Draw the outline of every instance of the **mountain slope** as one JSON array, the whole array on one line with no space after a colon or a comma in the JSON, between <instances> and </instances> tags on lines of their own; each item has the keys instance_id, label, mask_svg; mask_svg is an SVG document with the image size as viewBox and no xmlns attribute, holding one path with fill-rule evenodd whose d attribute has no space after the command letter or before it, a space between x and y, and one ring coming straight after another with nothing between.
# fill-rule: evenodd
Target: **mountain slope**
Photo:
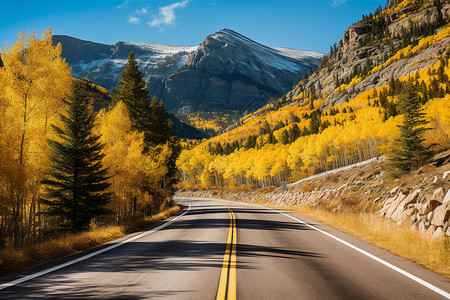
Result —
<instances>
[{"instance_id":1,"label":"mountain slope","mask_svg":"<svg viewBox=\"0 0 450 300\"><path fill-rule=\"evenodd\" d=\"M163 77L171 74L183 66L187 62L188 54L199 47L195 47L173 46L150 43L141 43L119 42L114 45L106 45L82 40L67 36L58 35L54 35L53 40L55 44L62 43L62 55L73 69L73 76L80 78L85 77L99 85L109 89L117 84L120 78L120 73L124 68L128 60L128 55L131 51L135 52L137 60L147 82L152 77Z\"/></svg>"},{"instance_id":2,"label":"mountain slope","mask_svg":"<svg viewBox=\"0 0 450 300\"><path fill-rule=\"evenodd\" d=\"M429 128L423 137L427 145L434 145L432 149L438 151L450 148L450 6L447 1L394 1L384 9L380 8L349 28L344 37L323 60L320 68L300 81L294 89L281 98L242 118L226 131L192 149L183 151L177 163L187 181L204 186L238 186L247 185L264 188L269 186L280 185L282 181L294 181L320 172L345 166L349 164L384 155L389 156L396 145L394 141L400 134L398 128L403 119L400 103L406 86L411 86L417 94L417 98L421 101Z\"/></svg>"},{"instance_id":3,"label":"mountain slope","mask_svg":"<svg viewBox=\"0 0 450 300\"><path fill-rule=\"evenodd\" d=\"M191 47L162 45L151 43L118 42L114 45L107 45L84 41L66 36L53 36L54 43L62 43L62 56L66 58L73 70L73 75L77 77L85 77L99 85L108 88L116 86L126 62L130 51L135 52L137 61L143 73L152 94L158 98L162 98L170 111L180 113L194 111L214 110L218 107L225 110L253 110L265 104L270 97L279 96L287 91L307 72L318 67L323 54L312 52L282 48L271 48L255 42L231 30L224 29L207 37L201 45Z\"/></svg>"},{"instance_id":4,"label":"mountain slope","mask_svg":"<svg viewBox=\"0 0 450 300\"><path fill-rule=\"evenodd\" d=\"M270 97L279 96L290 89L293 83L298 81L304 73L317 67L322 55L317 53L291 49L276 49L262 45L231 30L225 29L207 37L197 50L190 54L186 65L183 69L167 78L164 82L164 89L161 96L170 109L175 109L185 105L192 107L200 106L208 110L217 108L237 110L253 110L265 104Z\"/></svg>"}]
</instances>

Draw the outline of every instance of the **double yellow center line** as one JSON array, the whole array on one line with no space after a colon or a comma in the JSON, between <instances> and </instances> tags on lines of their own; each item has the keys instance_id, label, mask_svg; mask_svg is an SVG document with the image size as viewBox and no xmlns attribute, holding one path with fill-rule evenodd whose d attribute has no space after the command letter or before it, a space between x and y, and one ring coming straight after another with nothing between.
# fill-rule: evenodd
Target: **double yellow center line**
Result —
<instances>
[{"instance_id":1,"label":"double yellow center line","mask_svg":"<svg viewBox=\"0 0 450 300\"><path fill-rule=\"evenodd\" d=\"M236 250L237 240L236 221L235 216L232 210L228 209L230 216L230 223L226 249L225 252L220 279L217 295L217 300L223 300L227 299L232 300L236 299Z\"/></svg>"}]
</instances>

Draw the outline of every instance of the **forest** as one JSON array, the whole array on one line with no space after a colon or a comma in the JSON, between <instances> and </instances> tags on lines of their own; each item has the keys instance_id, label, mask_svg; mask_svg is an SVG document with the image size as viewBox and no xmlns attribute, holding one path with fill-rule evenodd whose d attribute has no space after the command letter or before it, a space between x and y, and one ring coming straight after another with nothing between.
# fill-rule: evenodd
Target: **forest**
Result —
<instances>
[{"instance_id":1,"label":"forest","mask_svg":"<svg viewBox=\"0 0 450 300\"><path fill-rule=\"evenodd\" d=\"M314 174L384 155L391 157L396 153L396 141L399 137L404 115L401 101L407 93L408 87L412 87L412 97L417 97L424 119L421 125L424 145L433 153L450 147L450 84L449 50L441 55L433 65L414 74L398 78L391 78L388 84L367 90L337 106L325 103L326 95L317 93L314 84L310 89L306 88L307 74L299 84L304 84L303 92L293 99L288 99L284 96L253 113L241 118L242 125L204 142L196 147L182 152L178 164L187 186L217 187L238 186L260 187L279 186L282 181L292 182ZM335 91L345 91L360 82L369 75L380 71L397 60L412 56L424 51L435 43L450 36L450 28L444 28L413 43L406 44L387 58L385 62L363 72L354 72L346 82L337 84ZM364 17L367 22L369 17Z\"/></svg>"},{"instance_id":2,"label":"forest","mask_svg":"<svg viewBox=\"0 0 450 300\"><path fill-rule=\"evenodd\" d=\"M123 224L158 212L171 205L169 195L176 180L176 169L175 162L180 150L179 140L171 133L169 117L162 100L152 99L131 52L127 66L111 97L104 89L87 81L71 78L71 70L61 55L61 45L53 45L50 27L38 38L33 34L19 33L19 38L15 44L2 51L0 74L0 248L20 249L69 233L81 232L105 224Z\"/></svg>"}]
</instances>

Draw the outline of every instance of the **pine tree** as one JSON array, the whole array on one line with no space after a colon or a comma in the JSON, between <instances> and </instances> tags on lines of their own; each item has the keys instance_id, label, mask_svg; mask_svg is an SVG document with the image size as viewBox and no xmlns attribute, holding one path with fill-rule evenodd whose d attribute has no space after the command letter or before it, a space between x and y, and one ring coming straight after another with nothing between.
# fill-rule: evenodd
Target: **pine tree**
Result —
<instances>
[{"instance_id":1,"label":"pine tree","mask_svg":"<svg viewBox=\"0 0 450 300\"><path fill-rule=\"evenodd\" d=\"M284 145L288 144L289 142L289 135L287 130L285 128L282 133L280 137L280 142Z\"/></svg>"},{"instance_id":2,"label":"pine tree","mask_svg":"<svg viewBox=\"0 0 450 300\"><path fill-rule=\"evenodd\" d=\"M403 121L401 125L398 125L400 131L400 135L395 141L395 146L391 160L392 165L404 171L408 172L420 166L429 158L431 153L428 147L424 145L423 133L429 129L425 127L428 122L426 121L425 116L422 110L420 101L416 91L411 84L407 84L399 100L399 107L400 111L403 115Z\"/></svg>"},{"instance_id":3,"label":"pine tree","mask_svg":"<svg viewBox=\"0 0 450 300\"><path fill-rule=\"evenodd\" d=\"M295 124L290 128L289 133L289 143L293 143L294 142L300 137L301 133L301 132L297 124Z\"/></svg>"},{"instance_id":4,"label":"pine tree","mask_svg":"<svg viewBox=\"0 0 450 300\"><path fill-rule=\"evenodd\" d=\"M63 128L52 126L58 138L57 140L49 140L49 144L52 151L51 164L43 181L45 193L43 202L47 207L46 214L57 217L64 229L69 229L74 232L87 228L93 218L97 218L109 212L104 206L110 201L110 195L106 190L111 185L108 181L107 170L101 165L104 155L101 151L103 146L99 141L100 137L92 133L95 123L95 116L91 105L89 96L85 89L85 82L74 82L72 86L72 92L65 101L68 107L65 115L60 115L61 120L64 125Z\"/></svg>"},{"instance_id":5,"label":"pine tree","mask_svg":"<svg viewBox=\"0 0 450 300\"><path fill-rule=\"evenodd\" d=\"M159 101L155 98L151 99L151 96L142 74L134 57L134 53L130 52L128 62L125 69L121 74L121 79L118 83L119 87L112 90L116 93L113 97L114 102L123 101L129 110L130 118L132 120L133 128L141 132L144 132L146 148L144 151L147 151L149 146L165 143L171 135L169 118L163 102Z\"/></svg>"}]
</instances>

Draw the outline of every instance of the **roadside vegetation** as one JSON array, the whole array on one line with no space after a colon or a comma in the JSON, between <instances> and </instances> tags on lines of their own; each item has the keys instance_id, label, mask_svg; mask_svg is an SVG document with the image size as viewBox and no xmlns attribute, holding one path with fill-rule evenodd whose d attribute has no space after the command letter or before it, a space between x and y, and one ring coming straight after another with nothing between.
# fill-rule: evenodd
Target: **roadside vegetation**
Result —
<instances>
[{"instance_id":1,"label":"roadside vegetation","mask_svg":"<svg viewBox=\"0 0 450 300\"><path fill-rule=\"evenodd\" d=\"M28 246L21 250L7 249L0 250L0 276L5 276L24 271L31 268L58 260L63 258L104 244L122 237L126 234L134 232L160 222L166 219L180 211L180 206L174 206L155 215L145 217L135 220L130 220L122 226L112 225L97 228L97 224L91 224L91 230L75 234L67 234L58 238L48 240L42 243Z\"/></svg>"},{"instance_id":2,"label":"roadside vegetation","mask_svg":"<svg viewBox=\"0 0 450 300\"><path fill-rule=\"evenodd\" d=\"M2 49L0 69L0 267L2 273L22 269L92 247L121 236L131 228L141 228L157 220L153 216L174 206L171 197L177 178L176 160L180 151L179 139L171 132L169 117L162 100L152 98L132 53L116 89L112 95L87 80L74 79L66 61L61 56L61 45L53 45L50 27L42 35L41 40L33 34L20 33L18 41L9 48Z\"/></svg>"}]
</instances>

